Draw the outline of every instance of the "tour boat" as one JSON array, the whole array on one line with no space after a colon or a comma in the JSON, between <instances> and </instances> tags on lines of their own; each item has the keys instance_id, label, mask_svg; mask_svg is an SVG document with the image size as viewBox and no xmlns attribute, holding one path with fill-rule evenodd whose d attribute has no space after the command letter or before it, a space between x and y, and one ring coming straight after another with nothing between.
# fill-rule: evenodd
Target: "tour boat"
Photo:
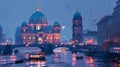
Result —
<instances>
[{"instance_id":1,"label":"tour boat","mask_svg":"<svg viewBox=\"0 0 120 67\"><path fill-rule=\"evenodd\" d=\"M43 52L38 53L40 54L30 54L29 56L29 60L33 60L44 61L46 60L45 55Z\"/></svg>"}]
</instances>

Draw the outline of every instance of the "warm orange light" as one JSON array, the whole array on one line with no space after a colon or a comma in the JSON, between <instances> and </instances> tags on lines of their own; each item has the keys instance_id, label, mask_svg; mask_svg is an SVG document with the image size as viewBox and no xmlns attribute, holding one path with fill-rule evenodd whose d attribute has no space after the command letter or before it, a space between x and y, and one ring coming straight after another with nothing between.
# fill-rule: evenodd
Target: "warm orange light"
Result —
<instances>
[{"instance_id":1,"label":"warm orange light","mask_svg":"<svg viewBox=\"0 0 120 67\"><path fill-rule=\"evenodd\" d=\"M38 38L38 43L41 43L39 44L43 43L43 41L41 37Z\"/></svg>"},{"instance_id":2,"label":"warm orange light","mask_svg":"<svg viewBox=\"0 0 120 67\"><path fill-rule=\"evenodd\" d=\"M58 37L55 38L58 39Z\"/></svg>"},{"instance_id":3,"label":"warm orange light","mask_svg":"<svg viewBox=\"0 0 120 67\"><path fill-rule=\"evenodd\" d=\"M39 26L38 24L36 27L36 30L40 30L41 28L40 24Z\"/></svg>"},{"instance_id":4,"label":"warm orange light","mask_svg":"<svg viewBox=\"0 0 120 67\"><path fill-rule=\"evenodd\" d=\"M86 44L94 44L94 40L92 39L87 39L86 42Z\"/></svg>"},{"instance_id":5,"label":"warm orange light","mask_svg":"<svg viewBox=\"0 0 120 67\"><path fill-rule=\"evenodd\" d=\"M30 55L30 58L39 58L43 55Z\"/></svg>"},{"instance_id":6,"label":"warm orange light","mask_svg":"<svg viewBox=\"0 0 120 67\"><path fill-rule=\"evenodd\" d=\"M92 58L90 58L90 63L94 63L94 59Z\"/></svg>"}]
</instances>

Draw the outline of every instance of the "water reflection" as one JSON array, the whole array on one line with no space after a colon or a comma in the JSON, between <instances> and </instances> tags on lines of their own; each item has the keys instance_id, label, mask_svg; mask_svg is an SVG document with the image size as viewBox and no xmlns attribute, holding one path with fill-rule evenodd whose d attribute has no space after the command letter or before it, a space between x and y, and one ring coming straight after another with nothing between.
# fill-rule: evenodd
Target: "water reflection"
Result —
<instances>
[{"instance_id":1,"label":"water reflection","mask_svg":"<svg viewBox=\"0 0 120 67\"><path fill-rule=\"evenodd\" d=\"M12 55L9 57L10 61L16 61L17 59L15 55Z\"/></svg>"},{"instance_id":2,"label":"water reflection","mask_svg":"<svg viewBox=\"0 0 120 67\"><path fill-rule=\"evenodd\" d=\"M89 59L90 63L90 67L94 67L94 58L90 57Z\"/></svg>"},{"instance_id":3,"label":"water reflection","mask_svg":"<svg viewBox=\"0 0 120 67\"><path fill-rule=\"evenodd\" d=\"M46 65L46 62L44 61L30 61L30 66L33 67L31 66L38 67L42 67Z\"/></svg>"},{"instance_id":4,"label":"water reflection","mask_svg":"<svg viewBox=\"0 0 120 67\"><path fill-rule=\"evenodd\" d=\"M92 57L83 55L81 55L85 57L81 59L77 59L76 57L79 56L75 53L68 52L64 52L62 53L57 53L47 56L46 61L34 61L36 60L32 61L34 60L28 61L23 62L25 63L15 64L8 64L9 60L11 63L11 61L15 61L18 57L18 56L16 57L15 55L7 56L0 56L0 66L5 67L20 67L18 66L25 67L39 67L46 66L53 67L51 66L56 67L58 66L56 65L60 65L62 67L69 67L67 66L62 66L65 65L71 65L71 67L120 67L120 60L117 61L119 62L110 62L109 60L97 58ZM28 55L26 54L23 56L26 58L28 58ZM6 63L3 63L4 62Z\"/></svg>"},{"instance_id":5,"label":"water reflection","mask_svg":"<svg viewBox=\"0 0 120 67\"><path fill-rule=\"evenodd\" d=\"M74 67L76 64L76 60L77 62L76 57L76 53L72 53L72 66Z\"/></svg>"},{"instance_id":6,"label":"water reflection","mask_svg":"<svg viewBox=\"0 0 120 67\"><path fill-rule=\"evenodd\" d=\"M7 61L4 56L0 56L0 64L6 64Z\"/></svg>"},{"instance_id":7,"label":"water reflection","mask_svg":"<svg viewBox=\"0 0 120 67\"><path fill-rule=\"evenodd\" d=\"M29 58L29 54L26 53L25 55L25 59L28 59Z\"/></svg>"},{"instance_id":8,"label":"water reflection","mask_svg":"<svg viewBox=\"0 0 120 67\"><path fill-rule=\"evenodd\" d=\"M60 54L59 53L55 53L54 56L54 62L59 62Z\"/></svg>"},{"instance_id":9,"label":"water reflection","mask_svg":"<svg viewBox=\"0 0 120 67\"><path fill-rule=\"evenodd\" d=\"M120 67L120 63L115 63L114 66L116 67Z\"/></svg>"}]
</instances>

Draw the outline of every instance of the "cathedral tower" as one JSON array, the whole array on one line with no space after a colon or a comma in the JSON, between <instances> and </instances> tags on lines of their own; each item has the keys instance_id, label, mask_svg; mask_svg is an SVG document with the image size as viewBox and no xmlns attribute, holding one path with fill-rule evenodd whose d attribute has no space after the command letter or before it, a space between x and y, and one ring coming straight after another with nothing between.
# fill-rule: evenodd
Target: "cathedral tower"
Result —
<instances>
[{"instance_id":1,"label":"cathedral tower","mask_svg":"<svg viewBox=\"0 0 120 67\"><path fill-rule=\"evenodd\" d=\"M60 44L60 24L56 21L53 26L53 34L54 32L53 37L54 41L53 39L54 42L52 43L56 44Z\"/></svg>"},{"instance_id":2,"label":"cathedral tower","mask_svg":"<svg viewBox=\"0 0 120 67\"><path fill-rule=\"evenodd\" d=\"M83 28L82 23L82 18L79 12L77 11L74 15L73 20L72 33L73 31L72 37L74 38L72 38L74 43L77 44L82 42L82 32Z\"/></svg>"}]
</instances>

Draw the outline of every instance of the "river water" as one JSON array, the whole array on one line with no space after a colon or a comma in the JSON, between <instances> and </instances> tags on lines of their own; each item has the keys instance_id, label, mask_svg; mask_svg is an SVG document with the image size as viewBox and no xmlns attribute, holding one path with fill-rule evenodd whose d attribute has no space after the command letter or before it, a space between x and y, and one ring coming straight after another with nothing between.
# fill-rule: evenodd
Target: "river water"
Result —
<instances>
[{"instance_id":1,"label":"river water","mask_svg":"<svg viewBox=\"0 0 120 67\"><path fill-rule=\"evenodd\" d=\"M116 63L118 64L114 63L110 63L104 60L105 59L100 59L92 57L85 56L85 54L81 53L79 53L79 56L83 56L83 58L76 59L76 56L78 56L78 54L70 52L71 51L66 51L68 52L58 53L57 53L49 55L46 56L46 61L27 61L23 63L17 64L12 63L12 61L16 60L16 57L6 56L0 56L0 67L120 67L120 64ZM25 57L28 57L26 54Z\"/></svg>"}]
</instances>

